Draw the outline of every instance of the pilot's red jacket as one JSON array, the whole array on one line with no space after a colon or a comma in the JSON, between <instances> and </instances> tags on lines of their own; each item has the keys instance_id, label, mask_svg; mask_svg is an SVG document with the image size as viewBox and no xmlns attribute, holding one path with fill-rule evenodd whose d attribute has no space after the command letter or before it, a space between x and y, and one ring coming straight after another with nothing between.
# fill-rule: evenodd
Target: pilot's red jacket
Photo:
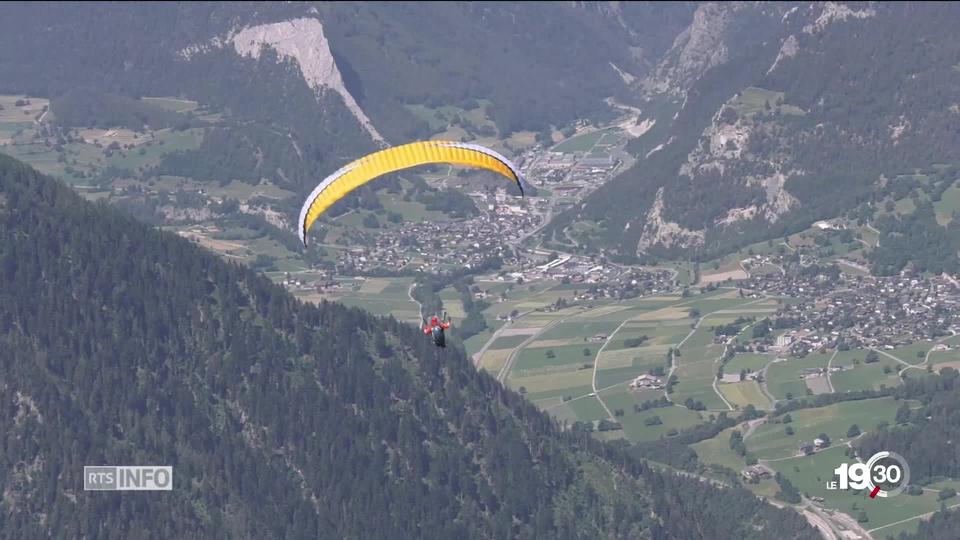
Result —
<instances>
[{"instance_id":1,"label":"pilot's red jacket","mask_svg":"<svg viewBox=\"0 0 960 540\"><path fill-rule=\"evenodd\" d=\"M429 325L425 326L423 330L425 335L428 335L432 333L434 327L438 326L442 329L447 329L451 326L449 322L440 322L435 315L431 320Z\"/></svg>"}]
</instances>

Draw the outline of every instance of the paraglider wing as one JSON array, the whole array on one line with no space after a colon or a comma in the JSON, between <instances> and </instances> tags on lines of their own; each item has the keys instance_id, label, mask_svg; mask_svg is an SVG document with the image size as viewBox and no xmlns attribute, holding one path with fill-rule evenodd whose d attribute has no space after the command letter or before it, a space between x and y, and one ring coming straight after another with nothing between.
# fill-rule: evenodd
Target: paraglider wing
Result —
<instances>
[{"instance_id":1,"label":"paraglider wing","mask_svg":"<svg viewBox=\"0 0 960 540\"><path fill-rule=\"evenodd\" d=\"M349 163L326 178L314 189L305 202L300 213L298 228L301 241L306 245L306 235L312 225L325 210L356 188L384 174L421 165L433 163L446 163L476 167L496 172L515 182L523 195L522 177L518 168L502 155L485 147L466 143L447 141L422 141L389 148L375 152Z\"/></svg>"}]
</instances>

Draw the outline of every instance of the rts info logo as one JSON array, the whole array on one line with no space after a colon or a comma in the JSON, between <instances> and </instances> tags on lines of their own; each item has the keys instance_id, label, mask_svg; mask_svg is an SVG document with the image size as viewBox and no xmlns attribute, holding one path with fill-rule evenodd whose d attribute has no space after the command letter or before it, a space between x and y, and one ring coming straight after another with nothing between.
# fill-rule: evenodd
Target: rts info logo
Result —
<instances>
[{"instance_id":1,"label":"rts info logo","mask_svg":"<svg viewBox=\"0 0 960 540\"><path fill-rule=\"evenodd\" d=\"M84 466L84 491L100 490L111 491L129 490L136 491L172 491L172 466Z\"/></svg>"}]
</instances>

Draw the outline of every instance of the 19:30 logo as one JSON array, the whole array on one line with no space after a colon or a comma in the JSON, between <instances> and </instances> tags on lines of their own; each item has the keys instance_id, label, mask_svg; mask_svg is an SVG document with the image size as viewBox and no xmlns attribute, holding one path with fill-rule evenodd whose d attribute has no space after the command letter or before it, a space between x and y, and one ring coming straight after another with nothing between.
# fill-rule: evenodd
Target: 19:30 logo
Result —
<instances>
[{"instance_id":1,"label":"19:30 logo","mask_svg":"<svg viewBox=\"0 0 960 540\"><path fill-rule=\"evenodd\" d=\"M839 477L839 481L828 482L827 489L854 490L870 490L870 498L881 497L885 498L895 496L904 491L909 484L910 476L909 466L903 457L893 452L882 451L875 454L865 463L843 463L833 471L835 476Z\"/></svg>"}]
</instances>

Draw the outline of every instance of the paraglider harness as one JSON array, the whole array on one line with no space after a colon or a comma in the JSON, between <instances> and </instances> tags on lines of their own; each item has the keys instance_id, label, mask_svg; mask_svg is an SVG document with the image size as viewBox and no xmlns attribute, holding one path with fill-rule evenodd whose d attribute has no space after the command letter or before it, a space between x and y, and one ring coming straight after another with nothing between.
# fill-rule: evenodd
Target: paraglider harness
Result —
<instances>
[{"instance_id":1,"label":"paraglider harness","mask_svg":"<svg viewBox=\"0 0 960 540\"><path fill-rule=\"evenodd\" d=\"M439 321L435 315L429 324L424 328L424 334L428 335L432 335L434 344L439 347L445 347L445 329L449 328L450 323L445 311L444 316L444 321Z\"/></svg>"}]
</instances>

